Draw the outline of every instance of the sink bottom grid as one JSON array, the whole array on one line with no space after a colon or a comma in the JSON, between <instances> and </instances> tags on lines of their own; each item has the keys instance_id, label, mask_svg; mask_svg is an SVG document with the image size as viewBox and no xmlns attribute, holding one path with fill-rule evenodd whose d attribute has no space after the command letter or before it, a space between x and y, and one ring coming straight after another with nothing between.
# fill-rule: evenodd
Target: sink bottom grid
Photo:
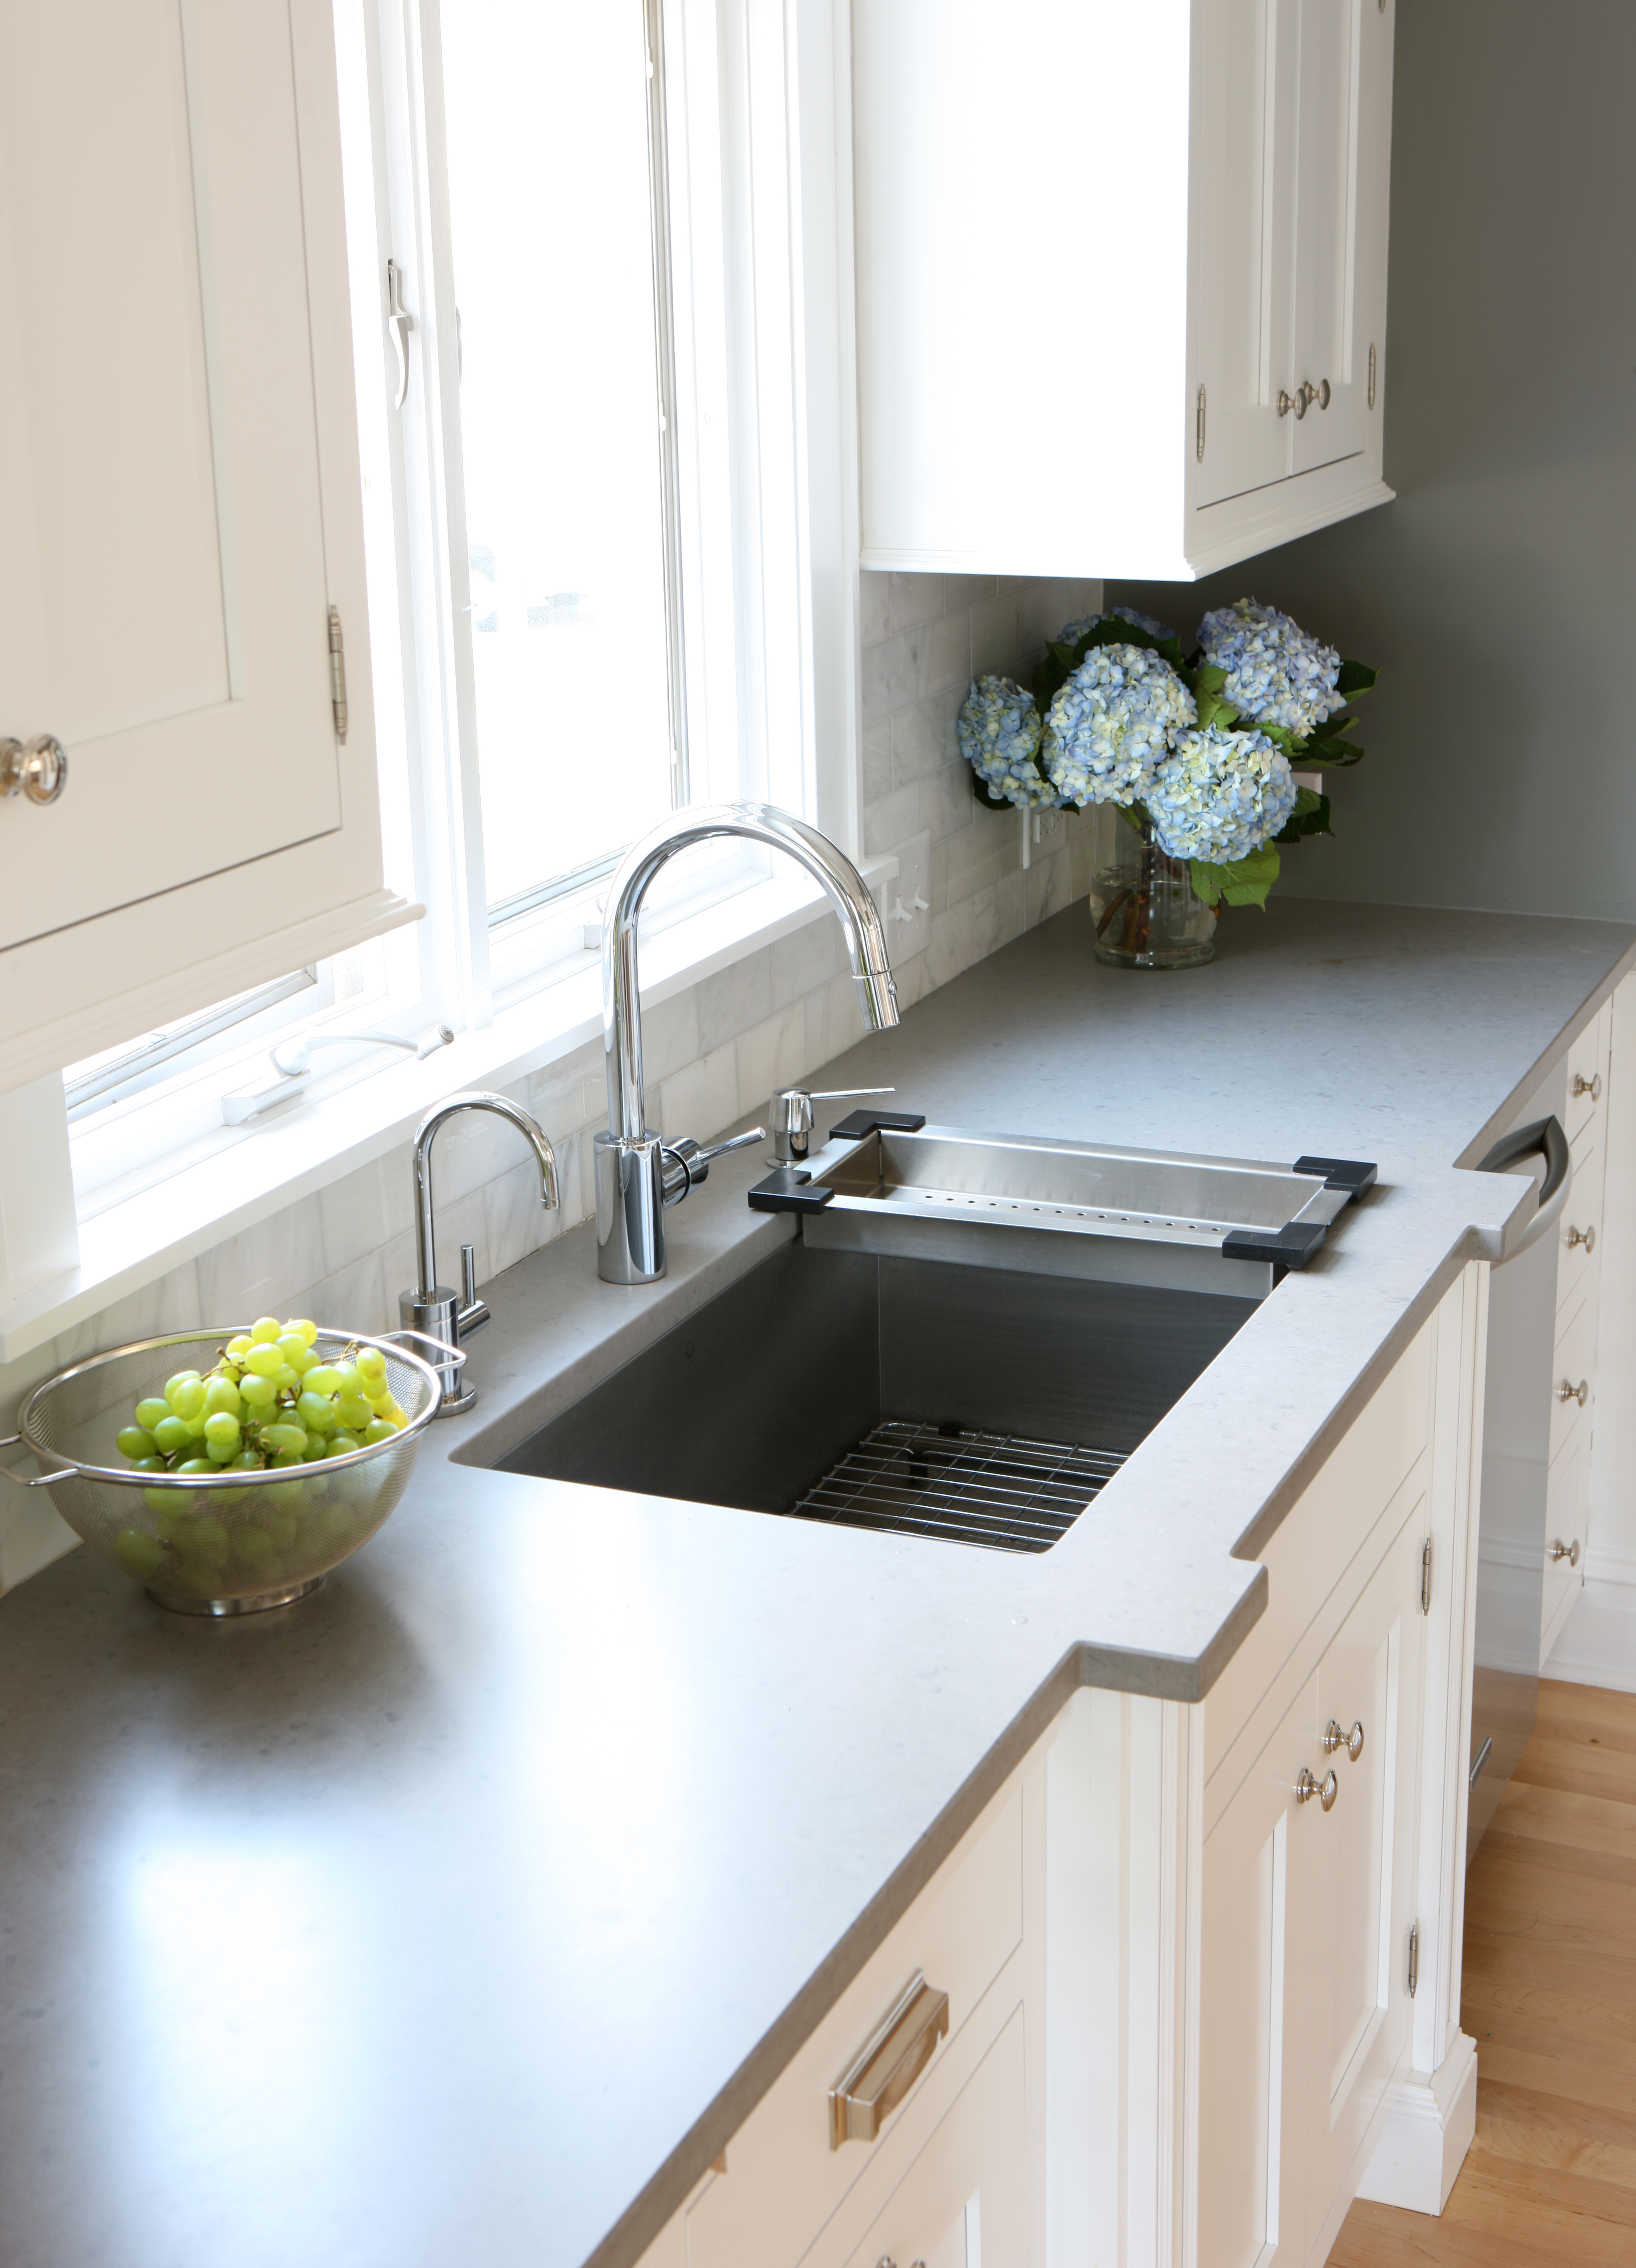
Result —
<instances>
[{"instance_id":1,"label":"sink bottom grid","mask_svg":"<svg viewBox=\"0 0 1636 2268\"><path fill-rule=\"evenodd\" d=\"M1057 1542L1126 1460L1121 1452L990 1432L952 1425L929 1426L888 1419L871 1431L791 1508L791 1516L940 1538L1000 1550L1042 1552Z\"/></svg>"}]
</instances>

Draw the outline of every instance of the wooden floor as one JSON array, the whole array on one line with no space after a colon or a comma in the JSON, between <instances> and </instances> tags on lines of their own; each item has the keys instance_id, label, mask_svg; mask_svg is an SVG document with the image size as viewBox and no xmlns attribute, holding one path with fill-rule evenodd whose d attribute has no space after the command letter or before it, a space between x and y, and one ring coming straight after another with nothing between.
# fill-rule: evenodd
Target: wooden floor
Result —
<instances>
[{"instance_id":1,"label":"wooden floor","mask_svg":"<svg viewBox=\"0 0 1636 2268\"><path fill-rule=\"evenodd\" d=\"M1467 1891L1462 2025L1478 2044L1477 2135L1441 2220L1358 2201L1330 2256L1331 2268L1636 2268L1636 1696L1558 1683L1542 1683L1537 1727L1469 1872Z\"/></svg>"}]
</instances>

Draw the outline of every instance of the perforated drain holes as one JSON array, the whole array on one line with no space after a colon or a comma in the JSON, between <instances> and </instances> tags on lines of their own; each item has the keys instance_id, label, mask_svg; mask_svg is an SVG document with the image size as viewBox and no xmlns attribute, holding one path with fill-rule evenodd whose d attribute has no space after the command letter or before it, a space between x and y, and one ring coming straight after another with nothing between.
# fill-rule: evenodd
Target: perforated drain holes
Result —
<instances>
[{"instance_id":1,"label":"perforated drain holes","mask_svg":"<svg viewBox=\"0 0 1636 2268\"><path fill-rule=\"evenodd\" d=\"M940 1429L888 1419L873 1430L792 1507L792 1516L959 1541L1000 1550L1041 1552L1055 1543L1124 1462L1123 1453L965 1429Z\"/></svg>"}]
</instances>

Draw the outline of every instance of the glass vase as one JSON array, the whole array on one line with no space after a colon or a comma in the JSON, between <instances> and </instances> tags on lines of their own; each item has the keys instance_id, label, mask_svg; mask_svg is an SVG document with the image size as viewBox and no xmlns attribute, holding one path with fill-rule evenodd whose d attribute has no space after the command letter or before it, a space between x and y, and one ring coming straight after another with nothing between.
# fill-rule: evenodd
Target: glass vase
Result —
<instances>
[{"instance_id":1,"label":"glass vase","mask_svg":"<svg viewBox=\"0 0 1636 2268\"><path fill-rule=\"evenodd\" d=\"M1096 959L1109 965L1129 968L1180 968L1201 966L1214 958L1217 912L1200 900L1192 887L1189 861L1169 858L1160 846L1147 821L1133 826L1116 810L1104 806L1097 814L1089 902Z\"/></svg>"}]
</instances>

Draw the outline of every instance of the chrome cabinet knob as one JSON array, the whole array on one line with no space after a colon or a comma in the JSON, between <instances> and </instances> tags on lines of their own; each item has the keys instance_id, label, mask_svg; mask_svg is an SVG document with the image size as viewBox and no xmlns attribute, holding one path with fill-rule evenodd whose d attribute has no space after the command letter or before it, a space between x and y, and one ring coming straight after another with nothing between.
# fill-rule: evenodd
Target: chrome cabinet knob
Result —
<instances>
[{"instance_id":1,"label":"chrome cabinet knob","mask_svg":"<svg viewBox=\"0 0 1636 2268\"><path fill-rule=\"evenodd\" d=\"M1594 1101L1600 1100L1602 1090L1602 1082L1599 1071L1588 1080L1581 1073L1574 1074L1572 1088L1572 1095L1576 1098L1588 1094Z\"/></svg>"},{"instance_id":2,"label":"chrome cabinet knob","mask_svg":"<svg viewBox=\"0 0 1636 2268\"><path fill-rule=\"evenodd\" d=\"M68 757L60 742L51 734L41 734L24 744L14 738L0 739L0 795L9 799L21 793L36 805L44 806L55 802L64 789L68 770Z\"/></svg>"},{"instance_id":3,"label":"chrome cabinet knob","mask_svg":"<svg viewBox=\"0 0 1636 2268\"><path fill-rule=\"evenodd\" d=\"M1571 1567L1577 1568L1581 1554L1580 1540L1574 1539L1570 1544L1559 1538L1553 1541L1550 1551L1551 1560L1556 1564L1566 1558Z\"/></svg>"},{"instance_id":4,"label":"chrome cabinet knob","mask_svg":"<svg viewBox=\"0 0 1636 2268\"><path fill-rule=\"evenodd\" d=\"M1338 1792L1338 1784L1334 1770L1326 1771L1321 1781L1315 1778L1309 1768L1303 1766L1294 1787L1297 1804L1305 1804L1316 1797L1323 1812L1327 1814L1334 1806Z\"/></svg>"},{"instance_id":5,"label":"chrome cabinet knob","mask_svg":"<svg viewBox=\"0 0 1636 2268\"><path fill-rule=\"evenodd\" d=\"M1281 418L1293 409L1298 422L1304 419L1308 409L1315 403L1321 409L1327 410L1332 397L1331 383L1326 378L1315 386L1308 381L1303 381L1293 396L1281 389L1277 397L1277 413Z\"/></svg>"},{"instance_id":6,"label":"chrome cabinet knob","mask_svg":"<svg viewBox=\"0 0 1636 2268\"><path fill-rule=\"evenodd\" d=\"M1595 1227L1592 1225L1582 1231L1570 1226L1566 1240L1569 1249L1582 1245L1588 1256L1594 1250L1596 1239Z\"/></svg>"},{"instance_id":7,"label":"chrome cabinet knob","mask_svg":"<svg viewBox=\"0 0 1636 2268\"><path fill-rule=\"evenodd\" d=\"M1568 1380L1560 1381L1557 1388L1558 1399L1561 1403L1575 1400L1581 1408L1586 1404L1588 1390L1588 1380L1582 1379L1576 1387Z\"/></svg>"},{"instance_id":8,"label":"chrome cabinet knob","mask_svg":"<svg viewBox=\"0 0 1636 2268\"><path fill-rule=\"evenodd\" d=\"M1326 1754L1332 1754L1338 1749L1344 1749L1350 1760L1354 1763L1360 1758L1365 1748L1365 1734L1360 1720L1355 1721L1349 1733L1344 1731L1338 1720L1331 1719L1327 1725L1323 1737L1323 1747Z\"/></svg>"}]
</instances>

